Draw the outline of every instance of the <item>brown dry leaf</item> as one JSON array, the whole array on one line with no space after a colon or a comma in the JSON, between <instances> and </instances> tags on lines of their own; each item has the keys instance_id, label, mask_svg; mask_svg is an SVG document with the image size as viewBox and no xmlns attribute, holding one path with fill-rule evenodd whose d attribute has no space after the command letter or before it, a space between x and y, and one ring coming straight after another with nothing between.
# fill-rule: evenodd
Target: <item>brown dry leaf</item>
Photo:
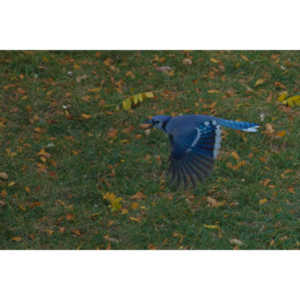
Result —
<instances>
[{"instance_id":1,"label":"brown dry leaf","mask_svg":"<svg viewBox=\"0 0 300 300\"><path fill-rule=\"evenodd\" d=\"M117 129L111 128L110 130L109 128L108 134L107 134L109 138L115 139L117 137L118 131Z\"/></svg>"},{"instance_id":2,"label":"brown dry leaf","mask_svg":"<svg viewBox=\"0 0 300 300\"><path fill-rule=\"evenodd\" d=\"M18 236L14 236L16 237L12 237L11 240L13 241L20 242L22 239L22 237Z\"/></svg>"},{"instance_id":3,"label":"brown dry leaf","mask_svg":"<svg viewBox=\"0 0 300 300\"><path fill-rule=\"evenodd\" d=\"M110 66L112 64L113 60L110 58L106 58L108 59L104 60L104 62L103 62L106 66Z\"/></svg>"},{"instance_id":4,"label":"brown dry leaf","mask_svg":"<svg viewBox=\"0 0 300 300\"><path fill-rule=\"evenodd\" d=\"M70 213L66 215L66 220L70 221L74 219L74 214L73 214Z\"/></svg>"},{"instance_id":5,"label":"brown dry leaf","mask_svg":"<svg viewBox=\"0 0 300 300\"><path fill-rule=\"evenodd\" d=\"M137 193L129 198L134 199L138 200L140 199L144 199L147 197L141 192L137 192Z\"/></svg>"},{"instance_id":6,"label":"brown dry leaf","mask_svg":"<svg viewBox=\"0 0 300 300\"><path fill-rule=\"evenodd\" d=\"M148 129L152 127L152 124L147 124L143 123L145 124L141 124L138 126L142 129Z\"/></svg>"},{"instance_id":7,"label":"brown dry leaf","mask_svg":"<svg viewBox=\"0 0 300 300\"><path fill-rule=\"evenodd\" d=\"M124 214L128 214L128 209L124 208L121 210L121 214L123 215Z\"/></svg>"},{"instance_id":8,"label":"brown dry leaf","mask_svg":"<svg viewBox=\"0 0 300 300\"><path fill-rule=\"evenodd\" d=\"M126 74L126 76L131 78L134 79L135 77L134 73L131 71L127 71L129 72L126 72L125 76Z\"/></svg>"},{"instance_id":9,"label":"brown dry leaf","mask_svg":"<svg viewBox=\"0 0 300 300\"><path fill-rule=\"evenodd\" d=\"M295 194L294 188L292 187L288 187L288 191L291 193Z\"/></svg>"},{"instance_id":10,"label":"brown dry leaf","mask_svg":"<svg viewBox=\"0 0 300 300\"><path fill-rule=\"evenodd\" d=\"M52 235L54 232L54 230L48 229L44 230L49 234L47 235Z\"/></svg>"},{"instance_id":11,"label":"brown dry leaf","mask_svg":"<svg viewBox=\"0 0 300 300\"><path fill-rule=\"evenodd\" d=\"M41 206L41 202L37 201L34 202L29 205L30 208L38 207Z\"/></svg>"},{"instance_id":12,"label":"brown dry leaf","mask_svg":"<svg viewBox=\"0 0 300 300\"><path fill-rule=\"evenodd\" d=\"M274 85L277 87L279 87L285 90L287 90L286 86L283 84L279 82L275 82Z\"/></svg>"},{"instance_id":13,"label":"brown dry leaf","mask_svg":"<svg viewBox=\"0 0 300 300\"><path fill-rule=\"evenodd\" d=\"M235 238L234 238L229 241L229 242L234 245L241 246L245 244L240 240Z\"/></svg>"},{"instance_id":14,"label":"brown dry leaf","mask_svg":"<svg viewBox=\"0 0 300 300\"><path fill-rule=\"evenodd\" d=\"M271 181L272 180L268 178L263 180L262 179L261 184L263 184L265 186L267 186Z\"/></svg>"},{"instance_id":15,"label":"brown dry leaf","mask_svg":"<svg viewBox=\"0 0 300 300\"><path fill-rule=\"evenodd\" d=\"M156 70L161 72L169 74L170 71L171 73L172 69L170 66L159 66L161 67L156 67Z\"/></svg>"},{"instance_id":16,"label":"brown dry leaf","mask_svg":"<svg viewBox=\"0 0 300 300\"><path fill-rule=\"evenodd\" d=\"M32 192L31 191L29 187L27 186L25 186L25 191L28 193Z\"/></svg>"},{"instance_id":17,"label":"brown dry leaf","mask_svg":"<svg viewBox=\"0 0 300 300\"><path fill-rule=\"evenodd\" d=\"M2 207L6 205L6 202L2 200L0 200L0 206Z\"/></svg>"},{"instance_id":18,"label":"brown dry leaf","mask_svg":"<svg viewBox=\"0 0 300 300\"><path fill-rule=\"evenodd\" d=\"M268 202L268 199L264 198L259 200L259 205L262 205Z\"/></svg>"},{"instance_id":19,"label":"brown dry leaf","mask_svg":"<svg viewBox=\"0 0 300 300\"><path fill-rule=\"evenodd\" d=\"M77 76L76 80L78 84L79 83L83 80L88 78L89 77L85 74L80 76Z\"/></svg>"},{"instance_id":20,"label":"brown dry leaf","mask_svg":"<svg viewBox=\"0 0 300 300\"><path fill-rule=\"evenodd\" d=\"M77 236L80 236L81 234L81 233L78 229L74 229L70 231Z\"/></svg>"},{"instance_id":21,"label":"brown dry leaf","mask_svg":"<svg viewBox=\"0 0 300 300\"><path fill-rule=\"evenodd\" d=\"M1 196L4 198L8 197L7 196L7 192L4 188L1 192Z\"/></svg>"},{"instance_id":22,"label":"brown dry leaf","mask_svg":"<svg viewBox=\"0 0 300 300\"><path fill-rule=\"evenodd\" d=\"M0 179L7 180L8 178L8 176L6 172L0 172Z\"/></svg>"},{"instance_id":23,"label":"brown dry leaf","mask_svg":"<svg viewBox=\"0 0 300 300\"><path fill-rule=\"evenodd\" d=\"M294 171L290 169L286 169L280 176L282 177L280 178L286 178L287 176L285 175Z\"/></svg>"},{"instance_id":24,"label":"brown dry leaf","mask_svg":"<svg viewBox=\"0 0 300 300\"><path fill-rule=\"evenodd\" d=\"M266 128L265 133L269 135L272 135L274 132L273 126L269 123L268 122L265 126Z\"/></svg>"},{"instance_id":25,"label":"brown dry leaf","mask_svg":"<svg viewBox=\"0 0 300 300\"><path fill-rule=\"evenodd\" d=\"M184 58L182 62L184 65L191 65L192 64L192 60L189 58Z\"/></svg>"},{"instance_id":26,"label":"brown dry leaf","mask_svg":"<svg viewBox=\"0 0 300 300\"><path fill-rule=\"evenodd\" d=\"M248 57L244 56L246 55L241 55L241 57L243 60L248 62L249 61Z\"/></svg>"}]
</instances>

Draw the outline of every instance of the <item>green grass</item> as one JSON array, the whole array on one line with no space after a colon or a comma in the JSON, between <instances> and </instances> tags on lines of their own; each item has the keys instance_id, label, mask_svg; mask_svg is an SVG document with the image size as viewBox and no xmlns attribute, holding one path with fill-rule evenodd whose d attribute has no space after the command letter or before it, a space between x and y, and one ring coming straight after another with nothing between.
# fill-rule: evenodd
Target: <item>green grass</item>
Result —
<instances>
[{"instance_id":1,"label":"green grass","mask_svg":"<svg viewBox=\"0 0 300 300\"><path fill-rule=\"evenodd\" d=\"M0 249L234 249L300 249L300 243L300 150L300 109L283 107L276 101L281 91L288 91L290 96L299 93L300 79L299 74L300 52L286 51L79 51L30 51L1 52L0 57L0 170L9 176L0 180ZM149 135L139 126L147 117L159 114L177 114L196 113L260 123L262 128L256 135L225 130L221 151L212 176L194 190L174 190L166 185L165 177L160 175L167 166L169 151L168 139L162 132L152 129ZM146 100L131 111L115 111L114 107L129 96L153 90L155 98ZM102 196L108 192L121 198L121 209L113 212L108 201ZM229 167L238 163L232 155L234 150L246 164L236 169ZM173 72L167 74L156 69L161 66L170 66ZM223 205L212 207L208 201L211 197ZM267 134L266 123L272 124L275 133ZM282 130L287 132L282 138L275 135ZM131 198L140 191L144 197ZM231 239L241 240L242 244L236 245ZM257 79L265 79L262 84L256 85ZM192 64L182 63L187 57ZM112 129L119 130L114 137L112 133ZM49 154L37 154L43 149ZM260 200L265 198L268 202L260 204ZM82 114L91 115L87 119ZM264 121L259 120L264 113Z\"/></svg>"}]
</instances>

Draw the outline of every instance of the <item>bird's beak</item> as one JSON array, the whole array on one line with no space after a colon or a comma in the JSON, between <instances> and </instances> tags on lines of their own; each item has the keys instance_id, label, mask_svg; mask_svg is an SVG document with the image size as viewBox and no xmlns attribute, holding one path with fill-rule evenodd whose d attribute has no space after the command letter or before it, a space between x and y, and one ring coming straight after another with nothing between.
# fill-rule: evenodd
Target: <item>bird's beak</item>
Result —
<instances>
[{"instance_id":1,"label":"bird's beak","mask_svg":"<svg viewBox=\"0 0 300 300\"><path fill-rule=\"evenodd\" d=\"M147 119L149 120L145 120L144 123L143 123L139 126L144 129L148 129L153 127L153 124L151 119Z\"/></svg>"}]
</instances>

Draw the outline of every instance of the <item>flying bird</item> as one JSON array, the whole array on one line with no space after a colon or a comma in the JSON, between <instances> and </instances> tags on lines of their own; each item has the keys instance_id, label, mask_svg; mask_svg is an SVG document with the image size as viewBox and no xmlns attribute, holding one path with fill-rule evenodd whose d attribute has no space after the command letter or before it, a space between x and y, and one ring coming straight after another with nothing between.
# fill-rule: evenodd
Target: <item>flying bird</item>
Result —
<instances>
[{"instance_id":1,"label":"flying bird","mask_svg":"<svg viewBox=\"0 0 300 300\"><path fill-rule=\"evenodd\" d=\"M153 117L145 122L148 126L157 128L163 131L168 135L171 145L171 153L169 159L169 164L168 173L170 176L170 184L174 183L177 188L183 183L185 188L191 183L195 189L197 180L202 180L211 174L213 167L214 161L217 157L221 144L221 128L222 126L237 130L248 132L257 132L259 125L254 123L236 121L228 120L206 115L184 115L172 117L165 115L158 115Z\"/></svg>"}]
</instances>

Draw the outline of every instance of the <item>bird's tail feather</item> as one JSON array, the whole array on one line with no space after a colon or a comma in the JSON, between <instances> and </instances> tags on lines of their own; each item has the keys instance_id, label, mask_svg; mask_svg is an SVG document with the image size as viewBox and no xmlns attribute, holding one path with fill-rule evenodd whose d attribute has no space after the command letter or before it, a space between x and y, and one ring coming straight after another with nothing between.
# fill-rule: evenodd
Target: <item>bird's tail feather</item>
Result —
<instances>
[{"instance_id":1,"label":"bird's tail feather","mask_svg":"<svg viewBox=\"0 0 300 300\"><path fill-rule=\"evenodd\" d=\"M243 122L239 121L227 120L219 118L216 118L216 122L217 121L219 125L237 130L239 130L247 132L257 132L259 125L255 123Z\"/></svg>"}]
</instances>

